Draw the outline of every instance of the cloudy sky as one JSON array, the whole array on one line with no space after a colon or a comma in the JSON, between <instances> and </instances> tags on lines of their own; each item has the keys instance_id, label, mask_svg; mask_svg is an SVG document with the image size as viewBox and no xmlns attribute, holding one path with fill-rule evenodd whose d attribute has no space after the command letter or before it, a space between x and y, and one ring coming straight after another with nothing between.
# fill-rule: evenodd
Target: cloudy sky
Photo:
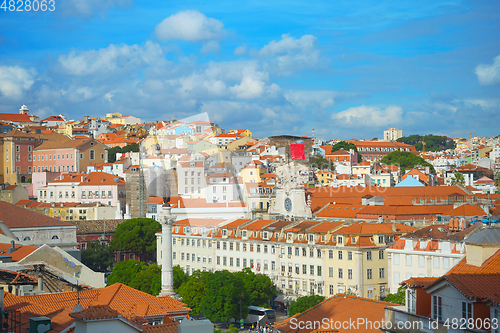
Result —
<instances>
[{"instance_id":1,"label":"cloudy sky","mask_svg":"<svg viewBox=\"0 0 500 333\"><path fill-rule=\"evenodd\" d=\"M463 136L452 132L475 132L479 135L500 135L500 1L427 0L361 1L229 1L55 0L54 12L14 11L0 9L0 112L16 113L24 102L34 114L42 118L55 114L64 114L67 119L81 119L86 115L97 117L112 111L141 117L144 121L178 119L204 112L223 128L248 128L257 136L282 134L311 135L313 127L318 138L339 139L382 137L384 129L395 127L402 129L404 134L437 134Z\"/></svg>"}]
</instances>

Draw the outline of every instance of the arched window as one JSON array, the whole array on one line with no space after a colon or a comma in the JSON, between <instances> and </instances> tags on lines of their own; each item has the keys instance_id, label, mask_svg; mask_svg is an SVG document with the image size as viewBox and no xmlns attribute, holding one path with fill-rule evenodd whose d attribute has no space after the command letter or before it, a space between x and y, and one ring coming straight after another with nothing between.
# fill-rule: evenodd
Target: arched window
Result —
<instances>
[{"instance_id":1,"label":"arched window","mask_svg":"<svg viewBox=\"0 0 500 333\"><path fill-rule=\"evenodd\" d=\"M26 238L25 236L23 240L25 241L29 241L32 239L28 236L26 236Z\"/></svg>"},{"instance_id":2,"label":"arched window","mask_svg":"<svg viewBox=\"0 0 500 333\"><path fill-rule=\"evenodd\" d=\"M60 238L56 235L52 236L52 239L58 239Z\"/></svg>"}]
</instances>

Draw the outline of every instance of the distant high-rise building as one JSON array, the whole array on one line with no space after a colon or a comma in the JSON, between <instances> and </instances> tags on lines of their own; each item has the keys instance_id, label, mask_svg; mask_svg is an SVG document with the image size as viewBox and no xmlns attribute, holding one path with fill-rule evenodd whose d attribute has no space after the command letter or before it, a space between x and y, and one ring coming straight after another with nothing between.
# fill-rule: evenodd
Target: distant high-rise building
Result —
<instances>
[{"instance_id":1,"label":"distant high-rise building","mask_svg":"<svg viewBox=\"0 0 500 333\"><path fill-rule=\"evenodd\" d=\"M387 141L395 141L399 138L403 137L402 130L399 130L395 128L391 128L388 130L384 131L384 140Z\"/></svg>"}]
</instances>

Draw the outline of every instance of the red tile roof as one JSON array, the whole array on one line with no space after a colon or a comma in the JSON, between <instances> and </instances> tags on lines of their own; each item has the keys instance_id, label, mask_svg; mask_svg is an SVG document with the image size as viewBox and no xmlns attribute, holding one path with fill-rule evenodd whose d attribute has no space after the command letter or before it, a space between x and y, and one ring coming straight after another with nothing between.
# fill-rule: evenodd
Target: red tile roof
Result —
<instances>
[{"instance_id":1,"label":"red tile roof","mask_svg":"<svg viewBox=\"0 0 500 333\"><path fill-rule=\"evenodd\" d=\"M61 221L47 216L34 211L17 206L4 201L0 201L0 220L5 222L10 229L21 228L46 227L63 226L72 226L71 223Z\"/></svg>"},{"instance_id":2,"label":"red tile roof","mask_svg":"<svg viewBox=\"0 0 500 333\"><path fill-rule=\"evenodd\" d=\"M301 313L299 313L289 318L274 324L273 327L281 332L288 333L332 332L336 330L334 327L311 327L304 324L300 326L292 324L300 322L304 323L308 322L312 323L316 322L323 323L325 318L330 322L337 322L352 321L356 323L361 313L367 322L382 322L385 317L385 312L384 307L397 305L392 303L363 298L342 294L338 294ZM380 332L380 327L376 328L367 326L354 327L344 327L341 331L342 333L349 332L357 333L360 332Z\"/></svg>"}]
</instances>

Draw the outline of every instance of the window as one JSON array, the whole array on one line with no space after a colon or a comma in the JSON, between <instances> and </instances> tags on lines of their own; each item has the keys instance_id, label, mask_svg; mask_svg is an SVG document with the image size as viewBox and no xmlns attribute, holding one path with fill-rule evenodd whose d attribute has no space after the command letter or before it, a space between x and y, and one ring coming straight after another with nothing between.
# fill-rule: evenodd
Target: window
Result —
<instances>
[{"instance_id":1,"label":"window","mask_svg":"<svg viewBox=\"0 0 500 333\"><path fill-rule=\"evenodd\" d=\"M90 160L94 160L95 158L95 151L94 150L90 150Z\"/></svg>"},{"instance_id":2,"label":"window","mask_svg":"<svg viewBox=\"0 0 500 333\"><path fill-rule=\"evenodd\" d=\"M333 250L329 250L329 259L333 259Z\"/></svg>"},{"instance_id":3,"label":"window","mask_svg":"<svg viewBox=\"0 0 500 333\"><path fill-rule=\"evenodd\" d=\"M353 259L352 260L353 256L352 251L348 251L348 256L347 260L352 261Z\"/></svg>"},{"instance_id":4,"label":"window","mask_svg":"<svg viewBox=\"0 0 500 333\"><path fill-rule=\"evenodd\" d=\"M240 258L236 258L236 267L240 267Z\"/></svg>"},{"instance_id":5,"label":"window","mask_svg":"<svg viewBox=\"0 0 500 333\"><path fill-rule=\"evenodd\" d=\"M379 277L380 279L384 279L385 277L385 268L379 268Z\"/></svg>"},{"instance_id":6,"label":"window","mask_svg":"<svg viewBox=\"0 0 500 333\"><path fill-rule=\"evenodd\" d=\"M328 270L329 272L329 277L333 278L334 271L334 267L330 266Z\"/></svg>"},{"instance_id":7,"label":"window","mask_svg":"<svg viewBox=\"0 0 500 333\"><path fill-rule=\"evenodd\" d=\"M434 268L438 268L440 267L439 258L437 257L436 256L433 260L433 264Z\"/></svg>"},{"instance_id":8,"label":"window","mask_svg":"<svg viewBox=\"0 0 500 333\"><path fill-rule=\"evenodd\" d=\"M220 256L218 256L217 255L216 260L217 265L220 265Z\"/></svg>"},{"instance_id":9,"label":"window","mask_svg":"<svg viewBox=\"0 0 500 333\"><path fill-rule=\"evenodd\" d=\"M419 256L419 267L424 267L425 265L425 260L424 256Z\"/></svg>"},{"instance_id":10,"label":"window","mask_svg":"<svg viewBox=\"0 0 500 333\"><path fill-rule=\"evenodd\" d=\"M303 275L307 274L307 266L308 265L304 264L302 266L302 274L305 274Z\"/></svg>"},{"instance_id":11,"label":"window","mask_svg":"<svg viewBox=\"0 0 500 333\"><path fill-rule=\"evenodd\" d=\"M384 258L384 250L379 250L379 260L385 259Z\"/></svg>"},{"instance_id":12,"label":"window","mask_svg":"<svg viewBox=\"0 0 500 333\"><path fill-rule=\"evenodd\" d=\"M339 279L343 279L343 268L338 268L338 277Z\"/></svg>"},{"instance_id":13,"label":"window","mask_svg":"<svg viewBox=\"0 0 500 333\"><path fill-rule=\"evenodd\" d=\"M442 320L442 297L437 295L433 295L432 298L432 318L435 319Z\"/></svg>"},{"instance_id":14,"label":"window","mask_svg":"<svg viewBox=\"0 0 500 333\"><path fill-rule=\"evenodd\" d=\"M407 312L415 314L416 312L416 291L413 289L408 288L407 290L406 288L406 304Z\"/></svg>"},{"instance_id":15,"label":"window","mask_svg":"<svg viewBox=\"0 0 500 333\"><path fill-rule=\"evenodd\" d=\"M300 254L300 250L297 246L295 249L295 256L299 256Z\"/></svg>"},{"instance_id":16,"label":"window","mask_svg":"<svg viewBox=\"0 0 500 333\"><path fill-rule=\"evenodd\" d=\"M399 265L399 254L394 254L393 259L394 259L393 261L394 265Z\"/></svg>"},{"instance_id":17,"label":"window","mask_svg":"<svg viewBox=\"0 0 500 333\"><path fill-rule=\"evenodd\" d=\"M319 248L317 251L317 258L321 258L321 251Z\"/></svg>"},{"instance_id":18,"label":"window","mask_svg":"<svg viewBox=\"0 0 500 333\"><path fill-rule=\"evenodd\" d=\"M412 264L412 256L410 255L406 255L406 266L411 266Z\"/></svg>"},{"instance_id":19,"label":"window","mask_svg":"<svg viewBox=\"0 0 500 333\"><path fill-rule=\"evenodd\" d=\"M314 265L310 265L310 275L314 275Z\"/></svg>"},{"instance_id":20,"label":"window","mask_svg":"<svg viewBox=\"0 0 500 333\"><path fill-rule=\"evenodd\" d=\"M473 318L473 316L472 303L468 302L462 301L462 318L466 320L466 321Z\"/></svg>"},{"instance_id":21,"label":"window","mask_svg":"<svg viewBox=\"0 0 500 333\"><path fill-rule=\"evenodd\" d=\"M366 260L372 260L372 251L370 250L369 249L366 253Z\"/></svg>"},{"instance_id":22,"label":"window","mask_svg":"<svg viewBox=\"0 0 500 333\"><path fill-rule=\"evenodd\" d=\"M347 277L350 281L351 280L353 279L353 269L349 268L348 267L347 274L348 272Z\"/></svg>"},{"instance_id":23,"label":"window","mask_svg":"<svg viewBox=\"0 0 500 333\"><path fill-rule=\"evenodd\" d=\"M373 269L369 268L367 270L367 279L370 280L373 278L372 270Z\"/></svg>"},{"instance_id":24,"label":"window","mask_svg":"<svg viewBox=\"0 0 500 333\"><path fill-rule=\"evenodd\" d=\"M338 253L338 260L342 260L343 256L342 250L339 250Z\"/></svg>"},{"instance_id":25,"label":"window","mask_svg":"<svg viewBox=\"0 0 500 333\"><path fill-rule=\"evenodd\" d=\"M306 257L307 253L306 249L304 247L302 250L302 256L305 257Z\"/></svg>"}]
</instances>

